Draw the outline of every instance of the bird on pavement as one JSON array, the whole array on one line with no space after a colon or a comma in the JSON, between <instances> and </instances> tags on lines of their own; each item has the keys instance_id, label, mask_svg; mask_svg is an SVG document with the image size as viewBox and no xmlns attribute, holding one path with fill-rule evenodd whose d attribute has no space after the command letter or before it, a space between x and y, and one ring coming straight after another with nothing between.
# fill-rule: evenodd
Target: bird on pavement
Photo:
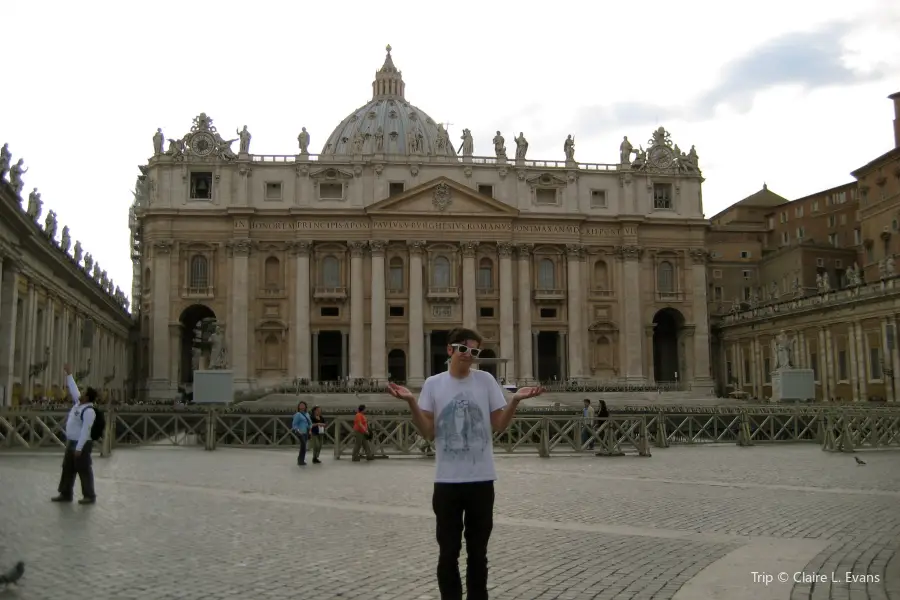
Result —
<instances>
[{"instance_id":1,"label":"bird on pavement","mask_svg":"<svg viewBox=\"0 0 900 600\"><path fill-rule=\"evenodd\" d=\"M0 584L7 586L10 584L17 584L19 580L23 576L25 568L24 562L18 561L15 566L0 576Z\"/></svg>"},{"instance_id":2,"label":"bird on pavement","mask_svg":"<svg viewBox=\"0 0 900 600\"><path fill-rule=\"evenodd\" d=\"M866 463L858 457L854 457L855 461L856 461L857 465L866 465Z\"/></svg>"}]
</instances>

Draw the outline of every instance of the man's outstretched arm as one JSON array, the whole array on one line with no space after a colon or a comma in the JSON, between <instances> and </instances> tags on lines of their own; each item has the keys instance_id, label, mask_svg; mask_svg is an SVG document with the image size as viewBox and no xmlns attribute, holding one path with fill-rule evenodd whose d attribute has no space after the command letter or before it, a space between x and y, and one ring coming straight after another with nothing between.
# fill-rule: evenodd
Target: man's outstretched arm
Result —
<instances>
[{"instance_id":1,"label":"man's outstretched arm","mask_svg":"<svg viewBox=\"0 0 900 600\"><path fill-rule=\"evenodd\" d=\"M388 389L388 393L395 397L406 401L410 409L413 424L419 432L422 437L429 441L434 440L434 419L433 412L422 409L415 396L406 388L389 382ZM428 402L427 390L423 389L424 400Z\"/></svg>"},{"instance_id":2,"label":"man's outstretched arm","mask_svg":"<svg viewBox=\"0 0 900 600\"><path fill-rule=\"evenodd\" d=\"M80 397L80 393L76 384L73 377L70 365L66 364L64 367L64 371L66 375L66 385L74 404L78 404Z\"/></svg>"}]
</instances>

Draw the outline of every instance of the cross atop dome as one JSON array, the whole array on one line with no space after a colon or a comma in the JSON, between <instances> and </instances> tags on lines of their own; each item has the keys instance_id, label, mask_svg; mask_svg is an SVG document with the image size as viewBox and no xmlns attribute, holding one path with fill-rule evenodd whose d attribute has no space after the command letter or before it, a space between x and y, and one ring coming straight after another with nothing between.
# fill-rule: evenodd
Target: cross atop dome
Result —
<instances>
[{"instance_id":1,"label":"cross atop dome","mask_svg":"<svg viewBox=\"0 0 900 600\"><path fill-rule=\"evenodd\" d=\"M376 72L375 81L373 81L373 99L385 99L389 98L404 99L405 84L402 79L402 73L395 66L392 59L391 54L392 47L389 43L386 47L387 52L382 68Z\"/></svg>"}]
</instances>

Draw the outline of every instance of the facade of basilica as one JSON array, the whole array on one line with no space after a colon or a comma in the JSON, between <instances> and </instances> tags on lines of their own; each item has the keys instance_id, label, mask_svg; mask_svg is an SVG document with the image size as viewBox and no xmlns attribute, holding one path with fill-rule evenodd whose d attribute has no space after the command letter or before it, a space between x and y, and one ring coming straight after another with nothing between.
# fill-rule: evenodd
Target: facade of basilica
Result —
<instances>
[{"instance_id":1,"label":"facade of basilica","mask_svg":"<svg viewBox=\"0 0 900 600\"><path fill-rule=\"evenodd\" d=\"M676 382L711 388L707 305L706 232L696 151L682 152L662 127L653 133L646 151L624 139L614 165L578 162L572 135L564 138L561 160L532 160L522 133L509 142L498 131L491 156L476 156L471 132L464 129L458 150L442 125L406 99L405 83L389 51L372 84L372 98L337 125L317 155L309 152L310 136L305 127L298 135L299 154L286 156L252 155L250 132L245 128L234 141L223 139L209 115L200 114L183 138L165 140L160 130L154 137L154 156L141 168L131 220L135 273L132 297L141 326L140 377L149 398L172 397L179 385L190 384L195 368L222 367L232 370L237 390L299 381L400 380L415 386L445 367L447 331L458 326L476 327L485 337L485 356L498 359L482 366L500 378L519 383L570 379L633 383Z\"/></svg>"}]
</instances>

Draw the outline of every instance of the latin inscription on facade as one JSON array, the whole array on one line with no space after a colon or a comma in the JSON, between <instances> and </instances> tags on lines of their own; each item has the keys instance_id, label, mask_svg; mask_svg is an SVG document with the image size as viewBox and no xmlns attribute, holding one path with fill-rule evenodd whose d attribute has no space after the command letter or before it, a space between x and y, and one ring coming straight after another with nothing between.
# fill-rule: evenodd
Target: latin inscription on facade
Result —
<instances>
[{"instance_id":1,"label":"latin inscription on facade","mask_svg":"<svg viewBox=\"0 0 900 600\"><path fill-rule=\"evenodd\" d=\"M363 221L343 220L303 220L281 221L255 220L249 221L249 228L253 230L274 231L309 231L378 230L455 231L514 232L526 233L583 235L591 237L607 237L616 238L621 235L630 236L637 235L636 226L621 227L586 226L559 224L512 224L508 222L480 222L454 221L441 219L432 221L384 220ZM248 219L234 219L234 229L248 229Z\"/></svg>"}]
</instances>

